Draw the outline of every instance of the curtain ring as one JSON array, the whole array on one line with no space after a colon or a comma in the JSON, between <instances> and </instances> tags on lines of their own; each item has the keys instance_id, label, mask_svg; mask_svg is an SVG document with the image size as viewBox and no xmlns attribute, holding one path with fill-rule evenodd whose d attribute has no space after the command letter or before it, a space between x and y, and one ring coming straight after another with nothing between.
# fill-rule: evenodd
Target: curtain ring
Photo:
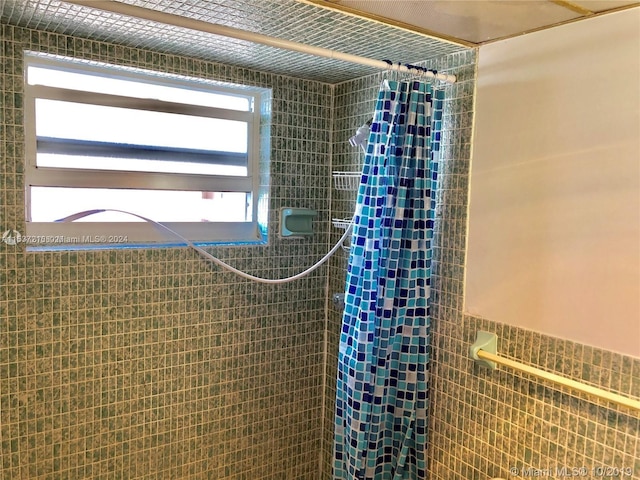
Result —
<instances>
[{"instance_id":1,"label":"curtain ring","mask_svg":"<svg viewBox=\"0 0 640 480\"><path fill-rule=\"evenodd\" d=\"M383 86L387 91L389 88L388 79L390 78L391 70L393 67L393 61L386 59L381 60L387 64L387 68L383 70L380 71L380 75L379 78L381 86Z\"/></svg>"}]
</instances>

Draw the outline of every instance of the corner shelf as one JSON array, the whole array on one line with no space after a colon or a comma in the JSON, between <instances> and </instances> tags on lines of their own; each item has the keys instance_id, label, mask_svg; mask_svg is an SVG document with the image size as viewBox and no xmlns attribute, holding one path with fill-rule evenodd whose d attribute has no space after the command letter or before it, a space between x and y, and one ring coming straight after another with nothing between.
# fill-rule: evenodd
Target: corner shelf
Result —
<instances>
[{"instance_id":1,"label":"corner shelf","mask_svg":"<svg viewBox=\"0 0 640 480\"><path fill-rule=\"evenodd\" d=\"M333 217L332 222L334 226L335 227L339 229L345 230L348 228L352 221L352 219L348 218L346 219L334 218ZM343 244L342 247L343 251L348 254L350 251L351 245L350 247L350 242L347 242L347 244Z\"/></svg>"},{"instance_id":2,"label":"corner shelf","mask_svg":"<svg viewBox=\"0 0 640 480\"><path fill-rule=\"evenodd\" d=\"M350 224L352 219L348 218L347 219L333 218L332 221L334 227L345 230L349 227Z\"/></svg>"},{"instance_id":3,"label":"corner shelf","mask_svg":"<svg viewBox=\"0 0 640 480\"><path fill-rule=\"evenodd\" d=\"M334 187L335 190L357 192L360 184L362 173L359 171L333 171ZM332 221L334 227L345 231L350 225L352 221L352 218L333 218ZM346 242L341 247L347 256L351 249L350 242Z\"/></svg>"},{"instance_id":4,"label":"corner shelf","mask_svg":"<svg viewBox=\"0 0 640 480\"><path fill-rule=\"evenodd\" d=\"M334 183L334 187L336 190L353 191L357 191L360 182L361 174L360 172L355 172L335 171L333 173Z\"/></svg>"}]
</instances>

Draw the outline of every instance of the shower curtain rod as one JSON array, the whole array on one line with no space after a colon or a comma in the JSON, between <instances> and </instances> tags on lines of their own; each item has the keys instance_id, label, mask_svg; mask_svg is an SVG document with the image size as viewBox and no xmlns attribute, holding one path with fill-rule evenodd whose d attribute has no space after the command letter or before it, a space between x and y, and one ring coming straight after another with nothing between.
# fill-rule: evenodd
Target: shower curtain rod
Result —
<instances>
[{"instance_id":1,"label":"shower curtain rod","mask_svg":"<svg viewBox=\"0 0 640 480\"><path fill-rule=\"evenodd\" d=\"M277 38L226 26L214 24L198 20L127 4L111 0L66 0L68 3L93 8L146 20L237 39L282 49L368 66L375 68L422 75L448 83L454 83L457 78L453 75L443 74L420 70L415 67L398 64L391 65L383 60L377 60L301 43Z\"/></svg>"}]
</instances>

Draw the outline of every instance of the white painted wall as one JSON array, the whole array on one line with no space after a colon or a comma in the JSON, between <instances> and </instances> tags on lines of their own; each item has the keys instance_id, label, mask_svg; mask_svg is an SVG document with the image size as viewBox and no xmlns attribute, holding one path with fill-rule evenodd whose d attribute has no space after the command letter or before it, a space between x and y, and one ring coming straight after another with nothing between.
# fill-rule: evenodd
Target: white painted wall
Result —
<instances>
[{"instance_id":1,"label":"white painted wall","mask_svg":"<svg viewBox=\"0 0 640 480\"><path fill-rule=\"evenodd\" d=\"M492 320L640 357L640 7L558 27L483 46L479 52L477 98L471 174L468 249L465 296L465 312Z\"/></svg>"}]
</instances>

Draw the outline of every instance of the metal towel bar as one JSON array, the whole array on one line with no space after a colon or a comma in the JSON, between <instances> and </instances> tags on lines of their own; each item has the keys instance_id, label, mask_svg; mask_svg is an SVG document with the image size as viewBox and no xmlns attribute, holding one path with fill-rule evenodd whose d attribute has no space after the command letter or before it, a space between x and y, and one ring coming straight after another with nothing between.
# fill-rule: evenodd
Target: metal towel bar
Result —
<instances>
[{"instance_id":1,"label":"metal towel bar","mask_svg":"<svg viewBox=\"0 0 640 480\"><path fill-rule=\"evenodd\" d=\"M580 392L585 393L630 409L640 412L640 401L636 400L573 380L569 378L526 365L498 355L496 353L496 348L497 340L495 334L479 331L477 339L470 349L471 356L479 363L490 368L495 368L495 364L502 365L572 389Z\"/></svg>"}]
</instances>

